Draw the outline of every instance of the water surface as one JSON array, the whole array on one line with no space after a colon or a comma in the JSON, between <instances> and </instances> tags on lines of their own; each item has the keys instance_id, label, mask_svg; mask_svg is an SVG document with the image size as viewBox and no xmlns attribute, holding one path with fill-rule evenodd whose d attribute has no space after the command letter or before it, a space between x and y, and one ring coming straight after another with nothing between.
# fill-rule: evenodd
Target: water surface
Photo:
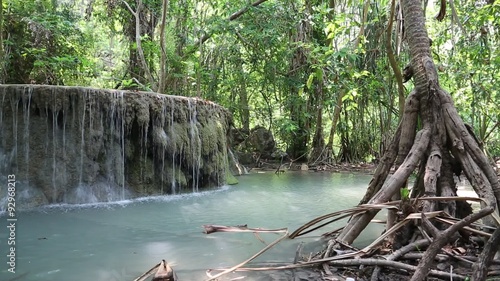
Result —
<instances>
[{"instance_id":1,"label":"water surface","mask_svg":"<svg viewBox=\"0 0 500 281\"><path fill-rule=\"evenodd\" d=\"M202 233L204 224L235 225L246 224L250 227L275 228L289 227L290 232L310 220L318 216L357 205L363 195L370 179L369 175L302 172L291 172L277 176L272 172L239 176L240 184L211 191L192 194L143 198L126 201L88 205L67 205L51 206L18 213L16 236L16 274L7 272L6 243L7 235L5 225L0 233L1 253L0 281L24 274L19 280L54 281L70 280L75 281L123 281L132 280L164 258L172 264L180 280L205 280L205 269L234 266L266 246L251 233L216 233L208 235ZM345 224L341 222L334 226L324 228L306 238L282 242L260 258L260 262L292 261L297 247L301 240L312 244L320 242L318 235ZM381 228L374 226L359 239L363 244L371 237L378 235ZM259 235L269 243L278 238L277 234ZM1 224L7 225L5 216L0 218Z\"/></svg>"}]
</instances>

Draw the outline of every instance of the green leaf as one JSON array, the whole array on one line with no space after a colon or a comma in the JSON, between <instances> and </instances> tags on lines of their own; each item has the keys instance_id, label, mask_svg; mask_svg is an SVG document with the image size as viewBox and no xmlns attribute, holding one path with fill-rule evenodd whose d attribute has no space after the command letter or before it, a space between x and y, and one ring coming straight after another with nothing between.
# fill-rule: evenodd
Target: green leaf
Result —
<instances>
[{"instance_id":1,"label":"green leaf","mask_svg":"<svg viewBox=\"0 0 500 281\"><path fill-rule=\"evenodd\" d=\"M406 200L409 199L410 192L408 188L401 188L400 191L401 198L402 200Z\"/></svg>"},{"instance_id":2,"label":"green leaf","mask_svg":"<svg viewBox=\"0 0 500 281\"><path fill-rule=\"evenodd\" d=\"M312 72L309 76L309 77L307 81L306 85L308 89L311 89L312 83L314 79L315 76Z\"/></svg>"}]
</instances>

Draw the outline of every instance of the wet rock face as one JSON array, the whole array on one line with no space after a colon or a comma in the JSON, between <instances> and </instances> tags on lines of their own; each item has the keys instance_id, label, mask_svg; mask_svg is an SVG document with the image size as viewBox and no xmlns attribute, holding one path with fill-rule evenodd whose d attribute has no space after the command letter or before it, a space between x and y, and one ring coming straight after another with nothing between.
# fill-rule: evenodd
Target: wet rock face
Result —
<instances>
[{"instance_id":1,"label":"wet rock face","mask_svg":"<svg viewBox=\"0 0 500 281\"><path fill-rule=\"evenodd\" d=\"M16 175L18 194L25 194L26 198L33 196L39 204L63 202L70 203L79 203L116 200L145 195L175 193L222 185L226 179L227 161L227 132L231 118L229 112L217 105L203 100L141 92L117 91L86 88L25 85L0 85L0 179L12 173ZM0 193L0 201L4 196Z\"/></svg>"}]
</instances>

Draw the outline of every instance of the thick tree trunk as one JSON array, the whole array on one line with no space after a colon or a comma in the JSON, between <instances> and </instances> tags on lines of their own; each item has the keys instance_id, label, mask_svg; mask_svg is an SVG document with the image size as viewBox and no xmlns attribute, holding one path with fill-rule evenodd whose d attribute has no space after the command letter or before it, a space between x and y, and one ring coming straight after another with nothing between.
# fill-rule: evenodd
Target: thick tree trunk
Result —
<instances>
[{"instance_id":1,"label":"thick tree trunk","mask_svg":"<svg viewBox=\"0 0 500 281\"><path fill-rule=\"evenodd\" d=\"M390 147L382 159L370 184L366 194L361 203L370 203L374 204L386 202L404 186L410 175L416 168L420 168L412 196L450 196L457 195L452 170L454 160L459 162L467 178L471 183L478 196L485 200L485 205L496 207L500 194L499 182L497 177L477 143L459 116L449 94L440 88L436 68L431 57L430 40L427 35L421 1L409 0L402 1L405 27L411 60L410 65L413 75L415 90L407 97L404 114L399 128ZM352 218L336 239L348 244L353 242L376 214L376 211L367 211L365 214ZM443 209L455 216L456 207L455 202L438 204L428 201L419 207L425 212ZM387 177L390 169L395 164L396 170L390 178ZM422 128L416 131L419 117ZM485 221L492 223L491 219Z\"/></svg>"}]
</instances>

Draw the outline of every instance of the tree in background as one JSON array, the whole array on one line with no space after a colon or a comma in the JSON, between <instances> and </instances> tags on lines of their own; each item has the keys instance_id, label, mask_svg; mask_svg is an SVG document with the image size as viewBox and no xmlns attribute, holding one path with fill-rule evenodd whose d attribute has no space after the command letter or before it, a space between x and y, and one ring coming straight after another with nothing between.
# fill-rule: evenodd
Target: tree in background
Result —
<instances>
[{"instance_id":1,"label":"tree in background","mask_svg":"<svg viewBox=\"0 0 500 281\"><path fill-rule=\"evenodd\" d=\"M405 96L410 93L402 83L402 68L409 60L403 40L402 11L397 4L391 9L390 1L254 1L234 1L229 5L223 1L112 0L72 1L39 1L26 3L14 0L2 3L3 25L1 35L3 56L0 79L5 83L36 83L92 86L110 88L152 90L167 94L193 96L213 100L228 108L235 117L235 125L247 130L259 125L268 128L274 133L280 150L288 151L292 160L307 160L312 165L327 165L339 161L368 161L379 158L388 147L402 113ZM499 110L495 103L498 98L499 75L495 68L498 63L498 4L479 6L470 1L455 0L443 23L429 22L429 33L433 39L432 54L441 73L441 83L450 90L462 117L474 130L479 140L493 156L500 155ZM428 0L427 10L430 14L437 8Z\"/></svg>"},{"instance_id":2,"label":"tree in background","mask_svg":"<svg viewBox=\"0 0 500 281\"><path fill-rule=\"evenodd\" d=\"M62 85L67 84L75 84L82 81L80 76L93 76L94 64L87 58L91 55L86 51L92 48L93 42L87 32L77 26L78 16L74 11L74 7L69 5L57 5L55 1L37 1L33 2L15 1L9 1L6 8L2 9L4 18L3 31L3 71L1 80L5 83L32 83Z\"/></svg>"}]
</instances>

